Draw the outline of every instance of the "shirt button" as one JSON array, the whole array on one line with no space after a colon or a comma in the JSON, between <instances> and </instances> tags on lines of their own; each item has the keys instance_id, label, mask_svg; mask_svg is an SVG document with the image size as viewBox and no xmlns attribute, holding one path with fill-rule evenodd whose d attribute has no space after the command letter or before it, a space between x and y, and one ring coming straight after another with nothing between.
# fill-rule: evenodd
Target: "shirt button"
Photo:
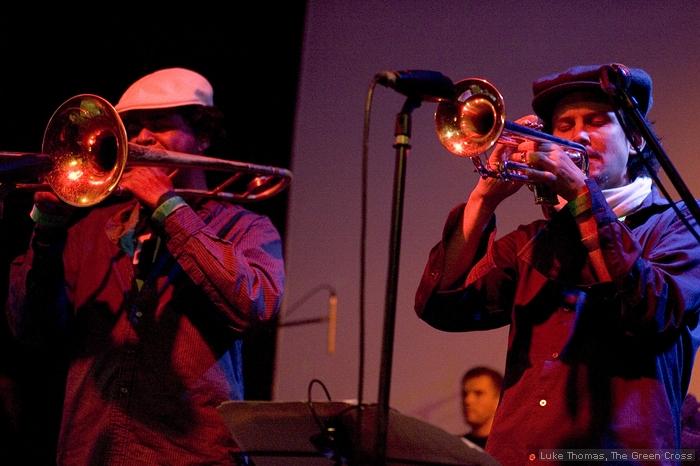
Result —
<instances>
[{"instance_id":1,"label":"shirt button","mask_svg":"<svg viewBox=\"0 0 700 466\"><path fill-rule=\"evenodd\" d=\"M547 400L543 399L538 403L543 407L546 406L547 402Z\"/></svg>"},{"instance_id":2,"label":"shirt button","mask_svg":"<svg viewBox=\"0 0 700 466\"><path fill-rule=\"evenodd\" d=\"M559 358L559 354L558 352L554 352L552 355L553 360L554 359L558 359Z\"/></svg>"},{"instance_id":3,"label":"shirt button","mask_svg":"<svg viewBox=\"0 0 700 466\"><path fill-rule=\"evenodd\" d=\"M534 453L530 453L528 457L530 461L535 461L536 457L536 455Z\"/></svg>"},{"instance_id":4,"label":"shirt button","mask_svg":"<svg viewBox=\"0 0 700 466\"><path fill-rule=\"evenodd\" d=\"M124 394L128 393L128 388L124 387L122 387L121 389L120 387L120 391L123 395Z\"/></svg>"},{"instance_id":5,"label":"shirt button","mask_svg":"<svg viewBox=\"0 0 700 466\"><path fill-rule=\"evenodd\" d=\"M135 311L135 316L139 318L142 317L143 313L141 311L137 311L136 313Z\"/></svg>"}]
</instances>

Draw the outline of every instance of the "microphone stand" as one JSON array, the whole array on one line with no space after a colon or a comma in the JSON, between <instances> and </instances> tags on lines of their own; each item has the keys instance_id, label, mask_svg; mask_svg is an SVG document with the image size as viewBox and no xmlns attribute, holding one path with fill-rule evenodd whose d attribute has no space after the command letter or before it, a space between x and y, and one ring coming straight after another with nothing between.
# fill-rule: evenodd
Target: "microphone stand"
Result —
<instances>
[{"instance_id":1,"label":"microphone stand","mask_svg":"<svg viewBox=\"0 0 700 466\"><path fill-rule=\"evenodd\" d=\"M608 95L612 104L620 112L628 116L639 132L653 151L656 158L681 198L685 203L697 223L700 224L700 210L694 197L673 165L656 136L651 130L644 117L638 108L636 100L627 90L631 79L630 71L621 65L606 65L601 68L600 81L601 86ZM629 140L635 144L624 124L622 124ZM615 81L610 80L611 73L615 76Z\"/></svg>"},{"instance_id":2,"label":"microphone stand","mask_svg":"<svg viewBox=\"0 0 700 466\"><path fill-rule=\"evenodd\" d=\"M398 281L398 276L405 183L405 167L408 153L410 148L411 124L411 112L421 106L422 100L416 96L409 96L405 102L401 111L397 116L395 127L395 144L396 154L389 255L388 273L385 300L385 310L381 359L377 417L375 455L375 465L382 466L386 465L386 456L388 429L389 402L395 321Z\"/></svg>"}]
</instances>

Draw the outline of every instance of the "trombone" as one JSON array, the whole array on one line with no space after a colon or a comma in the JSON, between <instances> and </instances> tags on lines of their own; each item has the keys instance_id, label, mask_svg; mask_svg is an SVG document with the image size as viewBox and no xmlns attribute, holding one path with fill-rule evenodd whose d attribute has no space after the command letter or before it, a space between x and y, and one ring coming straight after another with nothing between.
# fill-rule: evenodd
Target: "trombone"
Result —
<instances>
[{"instance_id":1,"label":"trombone","mask_svg":"<svg viewBox=\"0 0 700 466\"><path fill-rule=\"evenodd\" d=\"M439 101L434 118L437 133L440 141L449 151L456 155L469 157L474 164L477 172L482 178L492 177L510 181L530 182L529 178L521 170L530 167L526 164L512 161L501 162L494 168L481 161L480 155L488 151L497 143L515 147L524 141L549 142L560 145L567 155L587 177L589 172L589 160L586 150L582 145L545 133L524 125L506 121L504 99L495 87L485 79L471 78L454 83L456 99ZM536 204L558 204L557 196L543 185L533 185Z\"/></svg>"},{"instance_id":2,"label":"trombone","mask_svg":"<svg viewBox=\"0 0 700 466\"><path fill-rule=\"evenodd\" d=\"M38 191L50 189L66 203L80 207L96 205L111 194L119 192L118 185L126 166L159 166L208 170L234 173L212 190L175 189L176 193L184 197L213 198L231 202L248 202L264 200L279 193L291 183L292 174L288 169L214 158L202 155L188 154L143 146L128 142L126 131L120 116L111 104L99 96L84 93L68 99L54 113L45 130L41 153L0 152L0 183L9 182L12 188ZM43 175L46 184L21 184L15 182L29 180ZM243 187L234 193L227 189L235 184ZM247 175L253 179L243 179Z\"/></svg>"}]
</instances>

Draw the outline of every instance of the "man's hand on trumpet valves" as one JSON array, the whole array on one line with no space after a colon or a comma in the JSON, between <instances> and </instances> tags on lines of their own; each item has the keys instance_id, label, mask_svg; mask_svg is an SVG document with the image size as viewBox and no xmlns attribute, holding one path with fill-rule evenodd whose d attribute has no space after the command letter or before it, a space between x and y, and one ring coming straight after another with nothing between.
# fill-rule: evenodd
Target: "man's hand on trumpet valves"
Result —
<instances>
[{"instance_id":1,"label":"man's hand on trumpet valves","mask_svg":"<svg viewBox=\"0 0 700 466\"><path fill-rule=\"evenodd\" d=\"M487 177L479 180L473 194L482 197L485 202L494 208L508 197L513 195L522 187L524 183L517 181L504 181L497 178ZM495 170L505 162L510 161L521 163L528 163L527 156L527 150L531 151L535 149L534 144L524 143L517 147L497 143L486 162L491 170ZM516 123L526 126L536 126L539 121L537 116L533 115L529 115L516 120Z\"/></svg>"},{"instance_id":2,"label":"man's hand on trumpet valves","mask_svg":"<svg viewBox=\"0 0 700 466\"><path fill-rule=\"evenodd\" d=\"M481 177L471 194L482 198L485 203L495 209L502 201L516 193L523 186L523 182L511 181L505 181L499 178L489 177ZM510 160L521 161L517 159L519 153L516 148L500 144L496 144L487 161L490 168L494 170L505 161Z\"/></svg>"},{"instance_id":3,"label":"man's hand on trumpet valves","mask_svg":"<svg viewBox=\"0 0 700 466\"><path fill-rule=\"evenodd\" d=\"M561 147L553 143L547 142L535 143L537 142L529 141L520 145L518 149L523 151L526 162L529 168L522 170L534 184L545 185L558 195L567 201L575 199L584 187L586 176Z\"/></svg>"},{"instance_id":4,"label":"man's hand on trumpet valves","mask_svg":"<svg viewBox=\"0 0 700 466\"><path fill-rule=\"evenodd\" d=\"M528 140L515 147L497 144L489 158L488 164L493 168L507 161L511 161L528 166L517 171L532 181L526 184L544 185L563 198L568 201L576 198L580 191L584 187L586 178L582 171L559 145L549 142L540 142L532 140ZM497 191L502 197L498 202L515 193L523 183L522 181L504 182L495 178ZM526 126L535 126L539 120L535 115L528 115L517 120L516 123Z\"/></svg>"}]
</instances>

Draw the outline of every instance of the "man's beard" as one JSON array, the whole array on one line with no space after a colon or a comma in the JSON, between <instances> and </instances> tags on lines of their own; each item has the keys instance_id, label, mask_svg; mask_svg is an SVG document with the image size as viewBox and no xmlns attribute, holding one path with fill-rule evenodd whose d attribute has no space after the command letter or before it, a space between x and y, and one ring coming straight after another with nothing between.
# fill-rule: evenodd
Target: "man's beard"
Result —
<instances>
[{"instance_id":1,"label":"man's beard","mask_svg":"<svg viewBox=\"0 0 700 466\"><path fill-rule=\"evenodd\" d=\"M589 160L593 160L593 162L599 165L601 169L600 173L590 176L590 178L594 179L598 185L601 189L605 189L617 187L618 186L610 186L611 181L611 177L609 172L605 168L603 162L604 158L601 153L591 148L587 148Z\"/></svg>"}]
</instances>

